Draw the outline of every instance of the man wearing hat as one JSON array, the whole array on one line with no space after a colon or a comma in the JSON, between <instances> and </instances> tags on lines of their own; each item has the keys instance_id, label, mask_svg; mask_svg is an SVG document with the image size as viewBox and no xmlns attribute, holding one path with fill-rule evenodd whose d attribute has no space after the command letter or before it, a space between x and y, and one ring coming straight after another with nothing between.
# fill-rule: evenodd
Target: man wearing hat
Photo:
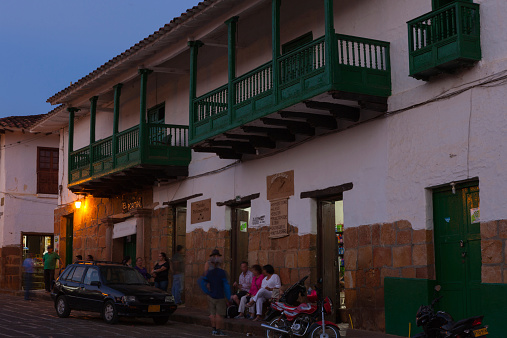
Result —
<instances>
[{"instance_id":1,"label":"man wearing hat","mask_svg":"<svg viewBox=\"0 0 507 338\"><path fill-rule=\"evenodd\" d=\"M226 300L230 298L230 287L227 278L226 272L222 269L220 267L222 263L222 257L218 249L213 250L207 263L206 271L207 270L206 276L200 279L199 284L201 288L208 296L208 306L212 328L213 328L212 335L217 336L227 336L222 330L223 328L223 316L226 311Z\"/></svg>"},{"instance_id":2,"label":"man wearing hat","mask_svg":"<svg viewBox=\"0 0 507 338\"><path fill-rule=\"evenodd\" d=\"M219 251L218 249L214 249L210 255L210 259L205 263L204 274L205 277L206 275L210 270L214 269L214 266L210 262L213 257L220 257L222 256Z\"/></svg>"}]
</instances>

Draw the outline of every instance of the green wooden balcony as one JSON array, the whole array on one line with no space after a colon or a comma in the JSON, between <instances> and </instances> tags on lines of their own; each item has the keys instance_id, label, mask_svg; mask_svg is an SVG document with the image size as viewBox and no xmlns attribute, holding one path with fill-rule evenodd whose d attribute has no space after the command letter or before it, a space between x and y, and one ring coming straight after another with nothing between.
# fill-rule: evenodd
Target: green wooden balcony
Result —
<instances>
[{"instance_id":1,"label":"green wooden balcony","mask_svg":"<svg viewBox=\"0 0 507 338\"><path fill-rule=\"evenodd\" d=\"M194 150L215 152L224 158L240 158L242 153L255 154L258 147L277 148L272 142L295 140L300 131L304 134L314 134L301 123L310 120L309 128L314 128L316 119L322 121L328 120L327 126L336 125L328 118L341 118L335 114L344 105L329 103L338 100L347 100L356 106L360 103L386 111L387 107L387 98L391 93L391 74L388 42L336 34L330 40L334 48L334 53L326 53L326 40L324 36L278 58L275 63L271 61L233 80L232 85L227 84L193 100L190 125L190 142ZM284 121L277 120L273 121L272 117L280 118L280 114L291 115ZM266 130L261 129L263 124L272 124L278 128ZM356 108L345 107L345 114L352 111ZM274 64L279 68L274 76ZM299 114L291 114L285 111L287 109ZM232 141L229 139L239 139L247 142ZM329 61L326 55L333 55ZM322 115L323 110L329 113ZM232 87L233 95L229 93ZM286 139L280 139L284 134Z\"/></svg>"},{"instance_id":2,"label":"green wooden balcony","mask_svg":"<svg viewBox=\"0 0 507 338\"><path fill-rule=\"evenodd\" d=\"M115 135L115 149L113 149L113 136L98 141L88 146L70 153L69 188L72 192L91 194L97 197L105 197L147 186L151 186L157 181L163 181L188 175L188 168L191 158L191 151L188 145L188 126L161 124L147 124L144 143L140 138L140 129L138 125L121 132Z\"/></svg>"},{"instance_id":3,"label":"green wooden balcony","mask_svg":"<svg viewBox=\"0 0 507 338\"><path fill-rule=\"evenodd\" d=\"M473 64L481 59L479 4L457 0L449 5L419 17L408 22L409 52L409 58L410 76L418 79L427 80L432 76L445 72L450 73L461 67Z\"/></svg>"}]
</instances>

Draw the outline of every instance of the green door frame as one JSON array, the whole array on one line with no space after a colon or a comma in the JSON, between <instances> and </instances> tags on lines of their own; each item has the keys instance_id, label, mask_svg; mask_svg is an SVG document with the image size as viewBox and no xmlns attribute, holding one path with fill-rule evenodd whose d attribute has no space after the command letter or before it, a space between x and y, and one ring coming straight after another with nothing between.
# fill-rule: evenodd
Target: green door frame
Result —
<instances>
[{"instance_id":1,"label":"green door frame","mask_svg":"<svg viewBox=\"0 0 507 338\"><path fill-rule=\"evenodd\" d=\"M66 219L65 246L65 265L71 264L73 261L73 225L74 215L73 213L65 217Z\"/></svg>"}]
</instances>

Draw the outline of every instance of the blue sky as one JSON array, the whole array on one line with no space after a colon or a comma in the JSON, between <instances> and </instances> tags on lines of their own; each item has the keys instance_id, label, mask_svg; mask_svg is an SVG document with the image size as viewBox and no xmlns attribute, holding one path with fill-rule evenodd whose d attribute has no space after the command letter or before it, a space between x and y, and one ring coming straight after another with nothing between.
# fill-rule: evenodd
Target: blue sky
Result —
<instances>
[{"instance_id":1,"label":"blue sky","mask_svg":"<svg viewBox=\"0 0 507 338\"><path fill-rule=\"evenodd\" d=\"M197 4L199 0L0 0L0 61L3 66L0 72L0 117L48 113L55 107L45 102L49 97L91 72L106 62L154 32L187 9Z\"/></svg>"}]
</instances>

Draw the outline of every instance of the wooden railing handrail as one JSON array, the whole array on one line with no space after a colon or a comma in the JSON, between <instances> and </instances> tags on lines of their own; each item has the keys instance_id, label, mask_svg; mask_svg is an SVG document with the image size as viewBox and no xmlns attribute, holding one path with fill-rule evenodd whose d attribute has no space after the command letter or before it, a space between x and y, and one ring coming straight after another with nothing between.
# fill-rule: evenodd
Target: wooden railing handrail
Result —
<instances>
[{"instance_id":1,"label":"wooden railing handrail","mask_svg":"<svg viewBox=\"0 0 507 338\"><path fill-rule=\"evenodd\" d=\"M244 80L248 78L254 74L262 70L272 67L272 61L269 61L264 64L261 65L234 79L233 82L235 84Z\"/></svg>"},{"instance_id":2,"label":"wooden railing handrail","mask_svg":"<svg viewBox=\"0 0 507 338\"><path fill-rule=\"evenodd\" d=\"M207 93L201 96L194 99L194 102L198 102L199 101L207 98L216 94L220 92L228 89L228 84L226 84L219 87L214 90Z\"/></svg>"},{"instance_id":3,"label":"wooden railing handrail","mask_svg":"<svg viewBox=\"0 0 507 338\"><path fill-rule=\"evenodd\" d=\"M474 9L478 9L480 4L468 2L463 0L455 0L455 2L451 3L446 6L441 8L422 15L407 22L408 25L411 25L416 24L422 21L425 21L431 18L447 11L451 8L454 7L468 7Z\"/></svg>"},{"instance_id":4,"label":"wooden railing handrail","mask_svg":"<svg viewBox=\"0 0 507 338\"><path fill-rule=\"evenodd\" d=\"M292 51L281 56L277 58L277 61L280 62L290 58L304 50L308 49L308 48L319 44L325 41L325 36L323 36L316 39L309 43L299 47Z\"/></svg>"}]
</instances>

